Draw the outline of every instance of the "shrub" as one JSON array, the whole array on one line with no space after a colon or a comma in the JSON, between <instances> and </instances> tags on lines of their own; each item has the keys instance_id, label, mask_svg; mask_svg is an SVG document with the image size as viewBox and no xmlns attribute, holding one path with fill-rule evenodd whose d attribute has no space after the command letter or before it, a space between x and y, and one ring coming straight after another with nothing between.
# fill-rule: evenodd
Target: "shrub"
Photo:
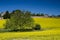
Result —
<instances>
[{"instance_id":1,"label":"shrub","mask_svg":"<svg viewBox=\"0 0 60 40\"><path fill-rule=\"evenodd\" d=\"M40 30L41 28L42 27L38 24L36 24L36 27L35 25L34 30Z\"/></svg>"}]
</instances>

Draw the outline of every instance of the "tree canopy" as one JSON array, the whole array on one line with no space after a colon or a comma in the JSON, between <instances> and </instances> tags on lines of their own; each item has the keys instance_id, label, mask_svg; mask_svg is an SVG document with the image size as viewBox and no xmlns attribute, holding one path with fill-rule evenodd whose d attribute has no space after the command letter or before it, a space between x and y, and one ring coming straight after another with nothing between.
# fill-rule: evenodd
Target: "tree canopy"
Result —
<instances>
[{"instance_id":1,"label":"tree canopy","mask_svg":"<svg viewBox=\"0 0 60 40\"><path fill-rule=\"evenodd\" d=\"M12 18L8 19L6 24L5 29L14 30L19 30L19 31L24 29L24 30L28 29L32 29L34 26L34 21L31 17L31 12L28 11L24 12L20 11L22 10L14 10L14 12L12 12L11 17Z\"/></svg>"}]
</instances>

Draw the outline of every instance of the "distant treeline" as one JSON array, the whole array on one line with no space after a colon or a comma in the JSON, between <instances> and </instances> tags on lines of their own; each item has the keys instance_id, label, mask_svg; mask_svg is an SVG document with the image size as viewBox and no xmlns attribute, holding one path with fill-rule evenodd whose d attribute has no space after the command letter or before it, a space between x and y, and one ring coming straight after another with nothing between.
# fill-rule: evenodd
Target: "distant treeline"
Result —
<instances>
[{"instance_id":1,"label":"distant treeline","mask_svg":"<svg viewBox=\"0 0 60 40\"><path fill-rule=\"evenodd\" d=\"M56 18L60 17L60 15L50 15L42 13L32 13L32 16L42 16L47 17L45 16L50 17L56 17Z\"/></svg>"},{"instance_id":2,"label":"distant treeline","mask_svg":"<svg viewBox=\"0 0 60 40\"><path fill-rule=\"evenodd\" d=\"M30 11L32 17L33 16L38 16L47 17L45 16L50 17L56 17L56 18L60 17L60 15L50 15L42 13L31 13ZM4 13L5 12L0 13L0 18L3 17L3 19L4 19L10 18L10 16L13 12L14 14L14 10L11 12L7 11ZM24 11L23 10L23 12L24 12Z\"/></svg>"}]
</instances>

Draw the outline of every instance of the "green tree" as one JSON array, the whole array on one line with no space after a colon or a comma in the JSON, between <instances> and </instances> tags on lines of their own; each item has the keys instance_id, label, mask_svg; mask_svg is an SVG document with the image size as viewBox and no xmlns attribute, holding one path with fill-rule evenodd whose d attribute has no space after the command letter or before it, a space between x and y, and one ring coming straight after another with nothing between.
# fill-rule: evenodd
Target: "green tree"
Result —
<instances>
[{"instance_id":1,"label":"green tree","mask_svg":"<svg viewBox=\"0 0 60 40\"><path fill-rule=\"evenodd\" d=\"M43 12L42 14L41 12L40 16L44 16Z\"/></svg>"},{"instance_id":2,"label":"green tree","mask_svg":"<svg viewBox=\"0 0 60 40\"><path fill-rule=\"evenodd\" d=\"M7 20L6 26L5 29L14 30L23 30L28 29L32 29L34 25L33 24L33 19L31 17L30 12L26 11L28 12L24 12L20 10L15 10L14 13L11 14L11 18Z\"/></svg>"},{"instance_id":3,"label":"green tree","mask_svg":"<svg viewBox=\"0 0 60 40\"><path fill-rule=\"evenodd\" d=\"M39 12L38 14L37 12L36 16L40 16Z\"/></svg>"},{"instance_id":4,"label":"green tree","mask_svg":"<svg viewBox=\"0 0 60 40\"><path fill-rule=\"evenodd\" d=\"M60 15L57 15L57 17L60 17Z\"/></svg>"},{"instance_id":5,"label":"green tree","mask_svg":"<svg viewBox=\"0 0 60 40\"><path fill-rule=\"evenodd\" d=\"M1 18L1 13L0 16Z\"/></svg>"},{"instance_id":6,"label":"green tree","mask_svg":"<svg viewBox=\"0 0 60 40\"><path fill-rule=\"evenodd\" d=\"M8 12L7 10L3 16L4 19L9 19L10 17L9 10Z\"/></svg>"},{"instance_id":7,"label":"green tree","mask_svg":"<svg viewBox=\"0 0 60 40\"><path fill-rule=\"evenodd\" d=\"M36 14L34 13L30 14L33 16L36 16Z\"/></svg>"}]
</instances>

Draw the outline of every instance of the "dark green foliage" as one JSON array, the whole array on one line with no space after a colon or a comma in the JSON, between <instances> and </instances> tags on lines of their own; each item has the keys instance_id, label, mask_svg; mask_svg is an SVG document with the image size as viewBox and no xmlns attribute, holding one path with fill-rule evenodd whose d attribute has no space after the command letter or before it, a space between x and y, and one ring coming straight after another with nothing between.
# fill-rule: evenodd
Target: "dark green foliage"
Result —
<instances>
[{"instance_id":1,"label":"dark green foliage","mask_svg":"<svg viewBox=\"0 0 60 40\"><path fill-rule=\"evenodd\" d=\"M57 17L60 17L60 15L57 15Z\"/></svg>"},{"instance_id":2,"label":"dark green foliage","mask_svg":"<svg viewBox=\"0 0 60 40\"><path fill-rule=\"evenodd\" d=\"M42 14L41 12L40 16L44 16L43 12Z\"/></svg>"},{"instance_id":3,"label":"dark green foliage","mask_svg":"<svg viewBox=\"0 0 60 40\"><path fill-rule=\"evenodd\" d=\"M35 16L44 16L44 14L42 13L35 13L37 14L34 13L30 15Z\"/></svg>"},{"instance_id":4,"label":"dark green foliage","mask_svg":"<svg viewBox=\"0 0 60 40\"><path fill-rule=\"evenodd\" d=\"M42 27L38 24L35 24L37 25L33 28L36 30L40 30L41 28Z\"/></svg>"},{"instance_id":5,"label":"dark green foliage","mask_svg":"<svg viewBox=\"0 0 60 40\"><path fill-rule=\"evenodd\" d=\"M57 17L54 15L52 15L52 17Z\"/></svg>"},{"instance_id":6,"label":"dark green foliage","mask_svg":"<svg viewBox=\"0 0 60 40\"><path fill-rule=\"evenodd\" d=\"M37 12L36 16L40 16L39 12L38 14Z\"/></svg>"},{"instance_id":7,"label":"dark green foliage","mask_svg":"<svg viewBox=\"0 0 60 40\"><path fill-rule=\"evenodd\" d=\"M1 18L1 13L0 16Z\"/></svg>"},{"instance_id":8,"label":"dark green foliage","mask_svg":"<svg viewBox=\"0 0 60 40\"><path fill-rule=\"evenodd\" d=\"M36 16L36 14L34 13L30 14L33 16Z\"/></svg>"},{"instance_id":9,"label":"dark green foliage","mask_svg":"<svg viewBox=\"0 0 60 40\"><path fill-rule=\"evenodd\" d=\"M34 21L31 17L31 12L25 11L27 12L24 12L20 10L15 10L13 13L12 11L11 18L7 20L5 27L5 29L8 29L12 31L22 31L20 30L26 31L28 29L32 29L34 26Z\"/></svg>"},{"instance_id":10,"label":"dark green foliage","mask_svg":"<svg viewBox=\"0 0 60 40\"><path fill-rule=\"evenodd\" d=\"M3 16L4 19L9 19L10 17L10 15L8 11L6 11L6 12Z\"/></svg>"}]
</instances>

